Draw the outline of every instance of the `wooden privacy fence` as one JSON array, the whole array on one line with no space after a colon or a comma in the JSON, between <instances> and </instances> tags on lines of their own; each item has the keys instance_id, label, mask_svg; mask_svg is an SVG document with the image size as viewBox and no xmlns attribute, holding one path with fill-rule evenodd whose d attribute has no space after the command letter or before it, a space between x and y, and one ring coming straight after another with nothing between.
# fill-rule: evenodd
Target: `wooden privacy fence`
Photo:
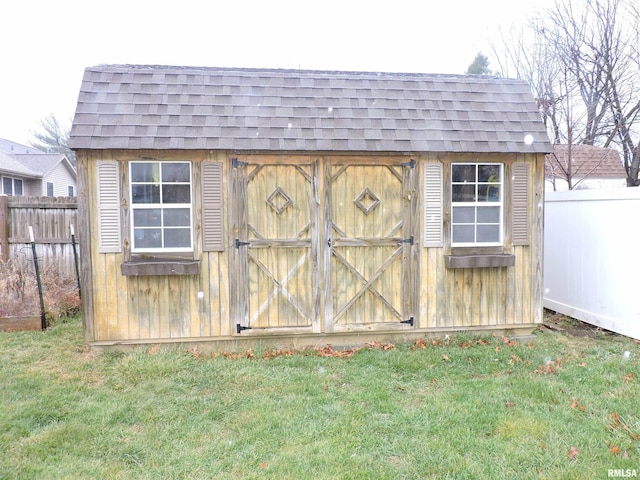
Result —
<instances>
[{"instance_id":1,"label":"wooden privacy fence","mask_svg":"<svg viewBox=\"0 0 640 480\"><path fill-rule=\"evenodd\" d=\"M8 197L0 194L0 261L14 259L20 263L32 262L32 253L29 232L29 226L33 227L36 246L41 271L55 271L62 277L75 276L75 262L71 239L70 226L77 225L77 199L73 197Z\"/></svg>"},{"instance_id":2,"label":"wooden privacy fence","mask_svg":"<svg viewBox=\"0 0 640 480\"><path fill-rule=\"evenodd\" d=\"M637 252L637 246L640 242L640 224L638 220L640 209L640 187L623 189L570 191L566 192L546 192L544 236L544 271L543 306L585 322L640 340L640 304L637 278L640 273L640 257Z\"/></svg>"}]
</instances>

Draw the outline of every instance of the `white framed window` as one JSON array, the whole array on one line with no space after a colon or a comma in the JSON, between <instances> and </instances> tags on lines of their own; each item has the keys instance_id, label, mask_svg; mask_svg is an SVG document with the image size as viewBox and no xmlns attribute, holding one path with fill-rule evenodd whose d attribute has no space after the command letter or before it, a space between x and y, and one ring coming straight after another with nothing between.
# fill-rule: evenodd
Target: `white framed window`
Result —
<instances>
[{"instance_id":1,"label":"white framed window","mask_svg":"<svg viewBox=\"0 0 640 480\"><path fill-rule=\"evenodd\" d=\"M3 175L2 179L3 193L9 196L18 196L23 195L23 183L22 179L15 178L9 177L4 177Z\"/></svg>"},{"instance_id":2,"label":"white framed window","mask_svg":"<svg viewBox=\"0 0 640 480\"><path fill-rule=\"evenodd\" d=\"M503 240L503 196L504 184L503 177L504 165L497 163L452 163L451 168L451 232L452 246L456 247L477 246L494 246L501 245Z\"/></svg>"},{"instance_id":3,"label":"white framed window","mask_svg":"<svg viewBox=\"0 0 640 480\"><path fill-rule=\"evenodd\" d=\"M192 225L192 200L191 163L186 161L167 162L153 161L135 161L130 163L131 232L132 244L132 252L189 252L193 250Z\"/></svg>"},{"instance_id":4,"label":"white framed window","mask_svg":"<svg viewBox=\"0 0 640 480\"><path fill-rule=\"evenodd\" d=\"M53 195L54 197L54 184L51 182L46 182L46 196L52 197Z\"/></svg>"},{"instance_id":5,"label":"white framed window","mask_svg":"<svg viewBox=\"0 0 640 480\"><path fill-rule=\"evenodd\" d=\"M68 196L70 197L74 197L75 195L75 189L73 185L68 185Z\"/></svg>"}]
</instances>

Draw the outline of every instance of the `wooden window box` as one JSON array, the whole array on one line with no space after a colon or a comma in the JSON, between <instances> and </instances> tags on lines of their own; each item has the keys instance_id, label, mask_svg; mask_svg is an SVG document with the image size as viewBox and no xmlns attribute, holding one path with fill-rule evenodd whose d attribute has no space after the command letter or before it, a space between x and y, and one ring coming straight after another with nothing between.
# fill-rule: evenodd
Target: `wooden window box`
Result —
<instances>
[{"instance_id":1,"label":"wooden window box","mask_svg":"<svg viewBox=\"0 0 640 480\"><path fill-rule=\"evenodd\" d=\"M129 261L121 263L121 272L123 276L154 276L177 275L199 275L200 260L156 260L152 261L146 260L144 261Z\"/></svg>"},{"instance_id":2,"label":"wooden window box","mask_svg":"<svg viewBox=\"0 0 640 480\"><path fill-rule=\"evenodd\" d=\"M447 269L468 268L488 268L507 267L515 265L515 255L511 254L476 254L472 255L445 255L445 265Z\"/></svg>"}]
</instances>

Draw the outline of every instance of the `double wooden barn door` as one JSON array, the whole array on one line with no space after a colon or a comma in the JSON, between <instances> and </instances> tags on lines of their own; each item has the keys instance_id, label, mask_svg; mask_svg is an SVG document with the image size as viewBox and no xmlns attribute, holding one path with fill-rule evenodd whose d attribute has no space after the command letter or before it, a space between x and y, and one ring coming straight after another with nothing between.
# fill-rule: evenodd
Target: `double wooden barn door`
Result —
<instances>
[{"instance_id":1,"label":"double wooden barn door","mask_svg":"<svg viewBox=\"0 0 640 480\"><path fill-rule=\"evenodd\" d=\"M416 222L416 176L414 161L397 158L355 161L345 158L311 159L307 157L287 158L279 162L269 157L249 157L233 161L234 175L233 188L235 243L235 269L230 279L237 303L237 333L247 330L257 331L324 332L388 328L410 328L413 324L416 294L417 247L414 243Z\"/></svg>"}]
</instances>

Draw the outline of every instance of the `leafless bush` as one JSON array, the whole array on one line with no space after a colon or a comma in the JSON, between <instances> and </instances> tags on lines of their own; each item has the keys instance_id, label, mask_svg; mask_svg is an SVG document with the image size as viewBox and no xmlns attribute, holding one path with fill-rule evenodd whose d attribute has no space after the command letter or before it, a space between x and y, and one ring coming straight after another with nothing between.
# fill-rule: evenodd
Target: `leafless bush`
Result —
<instances>
[{"instance_id":1,"label":"leafless bush","mask_svg":"<svg viewBox=\"0 0 640 480\"><path fill-rule=\"evenodd\" d=\"M22 261L15 256L4 262L0 262L0 317L17 316L38 316L40 312L40 306L34 266L31 262ZM54 269L40 269L46 317L49 321L59 318L77 314L80 310L80 302L75 277L63 277Z\"/></svg>"}]
</instances>

